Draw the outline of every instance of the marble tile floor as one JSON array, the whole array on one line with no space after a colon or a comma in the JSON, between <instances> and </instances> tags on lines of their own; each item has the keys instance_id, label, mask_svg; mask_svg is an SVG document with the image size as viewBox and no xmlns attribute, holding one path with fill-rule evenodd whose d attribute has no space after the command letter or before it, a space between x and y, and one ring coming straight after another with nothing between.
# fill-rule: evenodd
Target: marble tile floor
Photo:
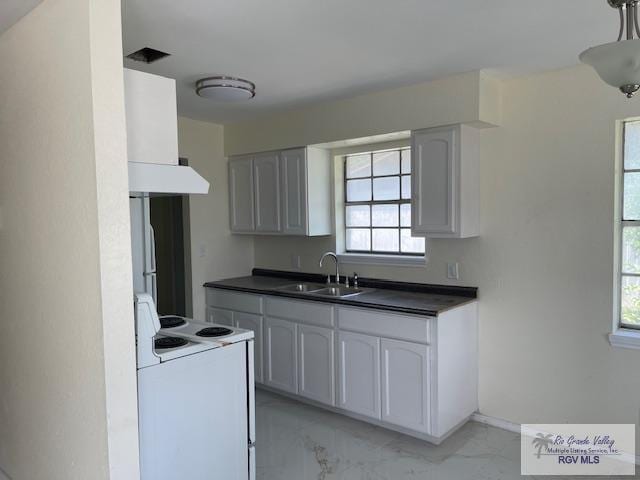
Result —
<instances>
[{"instance_id":1,"label":"marble tile floor","mask_svg":"<svg viewBox=\"0 0 640 480\"><path fill-rule=\"evenodd\" d=\"M472 422L468 423L439 446L301 403L263 390L258 390L256 397L256 452L257 480L468 480L503 480L529 478L520 475L520 442L518 434ZM539 480L551 480L557 478L546 476ZM556 477L566 480L571 477ZM636 476L621 479L640 478ZM597 479L591 476L582 478Z\"/></svg>"}]
</instances>

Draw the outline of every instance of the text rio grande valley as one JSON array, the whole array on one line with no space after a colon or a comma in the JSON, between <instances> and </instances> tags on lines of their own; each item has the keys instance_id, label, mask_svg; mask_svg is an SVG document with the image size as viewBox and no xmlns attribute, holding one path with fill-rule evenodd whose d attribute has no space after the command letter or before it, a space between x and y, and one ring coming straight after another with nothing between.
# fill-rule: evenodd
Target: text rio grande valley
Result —
<instances>
[{"instance_id":1,"label":"text rio grande valley","mask_svg":"<svg viewBox=\"0 0 640 480\"><path fill-rule=\"evenodd\" d=\"M615 441L609 435L597 435L592 438L586 437L582 438L578 438L574 436L565 437L558 435L548 448L548 454L558 455L558 464L589 464L593 465L600 464L600 455L621 455L614 447Z\"/></svg>"}]
</instances>

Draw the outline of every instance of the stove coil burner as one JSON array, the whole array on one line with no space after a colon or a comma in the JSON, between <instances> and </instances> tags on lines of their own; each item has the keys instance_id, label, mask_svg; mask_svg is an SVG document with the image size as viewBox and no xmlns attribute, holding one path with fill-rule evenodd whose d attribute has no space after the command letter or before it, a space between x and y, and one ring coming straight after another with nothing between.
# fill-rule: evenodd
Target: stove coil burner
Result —
<instances>
[{"instance_id":1,"label":"stove coil burner","mask_svg":"<svg viewBox=\"0 0 640 480\"><path fill-rule=\"evenodd\" d=\"M202 337L216 337L228 335L234 332L230 329L222 327L207 327L197 332L196 335Z\"/></svg>"},{"instance_id":2,"label":"stove coil burner","mask_svg":"<svg viewBox=\"0 0 640 480\"><path fill-rule=\"evenodd\" d=\"M182 317L174 316L168 316L160 318L161 328L166 329L174 328L185 325L186 321Z\"/></svg>"},{"instance_id":3,"label":"stove coil burner","mask_svg":"<svg viewBox=\"0 0 640 480\"><path fill-rule=\"evenodd\" d=\"M169 349L181 347L186 345L189 343L186 339L174 337L163 337L155 339L155 348L160 350L163 349Z\"/></svg>"}]
</instances>

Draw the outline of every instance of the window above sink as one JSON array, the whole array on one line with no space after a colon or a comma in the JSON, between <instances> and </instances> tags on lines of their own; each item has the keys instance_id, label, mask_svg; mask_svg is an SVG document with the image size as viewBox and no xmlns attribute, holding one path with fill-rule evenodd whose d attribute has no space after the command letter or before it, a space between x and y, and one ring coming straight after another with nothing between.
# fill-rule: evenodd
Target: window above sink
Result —
<instances>
[{"instance_id":1,"label":"window above sink","mask_svg":"<svg viewBox=\"0 0 640 480\"><path fill-rule=\"evenodd\" d=\"M375 265L424 267L426 263L425 253L426 247L424 238L411 236L411 151L408 140L362 145L333 151L336 169L335 193L336 251L342 265Z\"/></svg>"}]
</instances>

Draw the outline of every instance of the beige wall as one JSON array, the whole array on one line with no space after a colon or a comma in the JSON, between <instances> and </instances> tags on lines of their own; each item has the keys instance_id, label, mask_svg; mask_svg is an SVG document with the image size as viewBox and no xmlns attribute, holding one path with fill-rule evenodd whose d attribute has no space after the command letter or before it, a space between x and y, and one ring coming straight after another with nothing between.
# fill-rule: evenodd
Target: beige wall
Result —
<instances>
[{"instance_id":1,"label":"beige wall","mask_svg":"<svg viewBox=\"0 0 640 480\"><path fill-rule=\"evenodd\" d=\"M255 120L225 125L225 151L228 155L263 151L337 141L415 129L459 123L495 125L500 123L500 99L496 80L484 73L476 71L449 77L435 81L367 94L343 100L328 102L302 109L289 111Z\"/></svg>"},{"instance_id":2,"label":"beige wall","mask_svg":"<svg viewBox=\"0 0 640 480\"><path fill-rule=\"evenodd\" d=\"M68 0L47 0L0 37L0 195L0 316L3 330L0 343L0 467L12 480L137 479L137 432L134 345L127 196L126 155L121 64L119 2Z\"/></svg>"},{"instance_id":3,"label":"beige wall","mask_svg":"<svg viewBox=\"0 0 640 480\"><path fill-rule=\"evenodd\" d=\"M640 377L636 372L640 351L613 349L605 338L612 324L614 169L615 121L640 114L638 100L627 100L615 90L604 85L589 68L579 67L508 81L503 85L502 127L481 131L481 237L463 240L430 240L428 247L430 260L426 268L344 266L343 272L358 271L360 275L423 282L474 285L480 287L480 412L514 422L619 422L640 424ZM317 262L322 252L336 248L332 237L312 239L255 237L255 266L291 270L291 253L302 255L302 271L319 271ZM446 279L446 262L460 262L461 279L456 283Z\"/></svg>"},{"instance_id":4,"label":"beige wall","mask_svg":"<svg viewBox=\"0 0 640 480\"><path fill-rule=\"evenodd\" d=\"M210 191L208 195L190 195L192 275L193 303L193 314L195 318L204 318L205 293L202 285L208 281L250 274L254 261L252 237L231 235L229 228L227 164L224 152L223 126L184 118L179 118L178 126L180 156L188 158L190 166L210 182Z\"/></svg>"}]
</instances>

